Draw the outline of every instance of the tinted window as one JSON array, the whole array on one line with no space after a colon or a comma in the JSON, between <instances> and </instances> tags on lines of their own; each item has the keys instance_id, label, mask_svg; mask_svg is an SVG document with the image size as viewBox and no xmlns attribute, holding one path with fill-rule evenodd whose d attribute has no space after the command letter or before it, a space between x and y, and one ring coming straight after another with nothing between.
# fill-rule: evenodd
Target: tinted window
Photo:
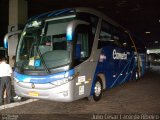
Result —
<instances>
[{"instance_id":1,"label":"tinted window","mask_svg":"<svg viewBox=\"0 0 160 120\"><path fill-rule=\"evenodd\" d=\"M116 46L126 48L130 48L132 44L130 39L127 33L125 33L125 31L110 24L104 21L102 21L100 34L99 39L98 48L102 48L103 47L113 45L111 46Z\"/></svg>"},{"instance_id":2,"label":"tinted window","mask_svg":"<svg viewBox=\"0 0 160 120\"><path fill-rule=\"evenodd\" d=\"M127 33L125 33L125 31L115 27L113 27L113 33L112 31L113 37L113 39L117 41L117 46L125 48L130 48L131 46L131 39L130 41L129 37Z\"/></svg>"},{"instance_id":3,"label":"tinted window","mask_svg":"<svg viewBox=\"0 0 160 120\"><path fill-rule=\"evenodd\" d=\"M91 34L91 30L90 26L83 25L79 25L76 30L75 43L75 59L77 60L78 64L82 62L88 58L88 56L89 58L91 53L93 42Z\"/></svg>"},{"instance_id":4,"label":"tinted window","mask_svg":"<svg viewBox=\"0 0 160 120\"><path fill-rule=\"evenodd\" d=\"M77 13L77 19L83 20L87 22L89 22L92 27L92 34L95 35L98 22L98 17L94 15L87 13Z\"/></svg>"},{"instance_id":5,"label":"tinted window","mask_svg":"<svg viewBox=\"0 0 160 120\"><path fill-rule=\"evenodd\" d=\"M113 39L112 41L112 36L111 25L110 25L107 23L103 21L101 27L101 29L99 39L98 48L100 48L104 47L108 45L113 45L114 43Z\"/></svg>"}]
</instances>

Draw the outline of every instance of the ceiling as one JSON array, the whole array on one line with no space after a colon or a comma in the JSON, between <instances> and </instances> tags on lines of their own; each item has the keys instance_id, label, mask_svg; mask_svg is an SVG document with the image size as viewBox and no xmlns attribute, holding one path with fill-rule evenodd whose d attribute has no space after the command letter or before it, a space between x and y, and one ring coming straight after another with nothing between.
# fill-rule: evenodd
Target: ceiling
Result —
<instances>
[{"instance_id":1,"label":"ceiling","mask_svg":"<svg viewBox=\"0 0 160 120\"><path fill-rule=\"evenodd\" d=\"M130 30L148 47L160 48L160 7L159 5L160 1L158 0L53 0L37 0L28 0L29 12L29 16L30 16L44 12L45 12L62 8L69 7L89 7L97 9L103 12L111 18ZM145 32L151 32L150 34L146 34Z\"/></svg>"},{"instance_id":2,"label":"ceiling","mask_svg":"<svg viewBox=\"0 0 160 120\"><path fill-rule=\"evenodd\" d=\"M0 0L0 48L3 44L3 40L4 36L7 32L8 30L7 31L8 27L8 10L9 12L8 5L9 4L8 0Z\"/></svg>"},{"instance_id":3,"label":"ceiling","mask_svg":"<svg viewBox=\"0 0 160 120\"><path fill-rule=\"evenodd\" d=\"M160 48L160 0L27 0L28 2L28 16L30 17L41 13L50 11L62 8L75 7L89 7L94 8L100 11L101 11L120 24L127 28L135 34L139 39L141 41L148 47L153 48ZM8 3L4 1L8 1L9 0L2 0L5 4L9 4ZM150 34L146 34L145 32L150 32ZM2 9L1 6L1 2L0 5L0 9ZM7 26L6 24L6 30L7 28L8 24ZM7 16L6 19L8 18ZM2 25L1 23L0 26Z\"/></svg>"}]
</instances>

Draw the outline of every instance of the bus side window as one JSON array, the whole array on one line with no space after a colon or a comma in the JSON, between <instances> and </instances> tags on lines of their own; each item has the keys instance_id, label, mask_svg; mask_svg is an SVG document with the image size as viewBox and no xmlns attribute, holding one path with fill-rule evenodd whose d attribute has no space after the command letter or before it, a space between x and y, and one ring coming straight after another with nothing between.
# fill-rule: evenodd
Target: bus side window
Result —
<instances>
[{"instance_id":1,"label":"bus side window","mask_svg":"<svg viewBox=\"0 0 160 120\"><path fill-rule=\"evenodd\" d=\"M119 47L126 49L130 49L131 47L131 43L129 37L124 31L124 30L114 27L113 26L112 34L115 40L117 40L116 46L117 45Z\"/></svg>"},{"instance_id":2,"label":"bus side window","mask_svg":"<svg viewBox=\"0 0 160 120\"><path fill-rule=\"evenodd\" d=\"M89 43L88 38L88 34L86 33L78 33L76 47L76 59L84 59L89 57L89 48L88 41Z\"/></svg>"},{"instance_id":3,"label":"bus side window","mask_svg":"<svg viewBox=\"0 0 160 120\"><path fill-rule=\"evenodd\" d=\"M113 43L113 41L111 37L112 37L111 33L111 29L109 24L106 22L102 21L101 30L98 43L98 49L102 48L108 45L112 45Z\"/></svg>"},{"instance_id":4,"label":"bus side window","mask_svg":"<svg viewBox=\"0 0 160 120\"><path fill-rule=\"evenodd\" d=\"M74 54L76 63L75 61L76 66L77 65L81 63L89 58L91 53L93 43L92 28L90 25L80 25L76 28L75 32L76 30L75 39L74 37L75 41L75 48L74 46L75 51Z\"/></svg>"}]
</instances>

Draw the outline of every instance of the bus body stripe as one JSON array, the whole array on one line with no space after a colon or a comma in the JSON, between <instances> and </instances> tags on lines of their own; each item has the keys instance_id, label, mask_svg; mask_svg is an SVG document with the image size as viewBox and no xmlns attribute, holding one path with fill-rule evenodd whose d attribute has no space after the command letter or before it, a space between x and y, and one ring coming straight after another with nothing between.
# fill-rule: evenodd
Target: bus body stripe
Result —
<instances>
[{"instance_id":1,"label":"bus body stripe","mask_svg":"<svg viewBox=\"0 0 160 120\"><path fill-rule=\"evenodd\" d=\"M134 52L130 52L129 56L128 54L127 62L124 67L122 67L123 65L124 64L122 60L121 59L119 64L121 67L119 68L115 68L120 70L117 70L116 74L118 74L118 75L115 79L112 74L111 76L112 73L109 73L112 71L108 71L107 67L111 67L110 64L110 60L108 59L113 59L112 57L114 48L112 47L107 47L102 49L100 54L101 56L101 54L106 55L106 60L109 60L109 61L105 61L104 63L99 61L97 64L97 65L94 75L92 83L91 91L90 95L93 95L94 89L94 85L96 78L98 74L104 74L105 76L106 82L105 80L106 86L105 84L106 88L111 88L117 85L121 84L126 81L131 79L130 78L129 76L132 76L133 72L130 71L133 71L135 68L135 57ZM124 73L125 75L123 78L120 76ZM114 63L117 61L113 60L111 61ZM106 66L104 67L99 67L101 66ZM125 73L124 72L125 70L127 72ZM107 75L111 74L110 75L110 76ZM127 73L129 74L126 74Z\"/></svg>"},{"instance_id":2,"label":"bus body stripe","mask_svg":"<svg viewBox=\"0 0 160 120\"><path fill-rule=\"evenodd\" d=\"M125 70L129 64L131 62L128 62L121 72L120 71L118 78L117 76L116 81L115 79L113 83L110 87L111 89L114 85L115 86L116 83L121 75Z\"/></svg>"},{"instance_id":3,"label":"bus body stripe","mask_svg":"<svg viewBox=\"0 0 160 120\"><path fill-rule=\"evenodd\" d=\"M29 83L42 84L49 83L55 81L60 80L66 77L73 76L74 74L74 69L64 72L57 73L52 75L42 76L35 76L25 75L15 72L14 73L15 76L14 76L16 80L18 80L20 82L25 82Z\"/></svg>"}]
</instances>

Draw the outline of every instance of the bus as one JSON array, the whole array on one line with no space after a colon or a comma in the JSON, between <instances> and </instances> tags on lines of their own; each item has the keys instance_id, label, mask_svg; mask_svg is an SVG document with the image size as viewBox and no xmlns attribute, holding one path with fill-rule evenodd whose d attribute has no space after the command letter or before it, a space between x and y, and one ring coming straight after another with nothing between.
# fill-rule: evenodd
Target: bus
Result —
<instances>
[{"instance_id":1,"label":"bus","mask_svg":"<svg viewBox=\"0 0 160 120\"><path fill-rule=\"evenodd\" d=\"M140 61L139 54L133 39L129 31L109 18L104 14L96 10L89 8L82 8L68 8L45 13L33 17L28 20L22 33L17 48L14 73L14 82L15 92L18 96L32 98L42 99L54 101L69 102L83 98L89 98L90 100L99 101L102 97L103 90L107 90L131 80L139 79L142 76L141 71L142 67L140 62L145 62L145 60Z\"/></svg>"}]
</instances>

